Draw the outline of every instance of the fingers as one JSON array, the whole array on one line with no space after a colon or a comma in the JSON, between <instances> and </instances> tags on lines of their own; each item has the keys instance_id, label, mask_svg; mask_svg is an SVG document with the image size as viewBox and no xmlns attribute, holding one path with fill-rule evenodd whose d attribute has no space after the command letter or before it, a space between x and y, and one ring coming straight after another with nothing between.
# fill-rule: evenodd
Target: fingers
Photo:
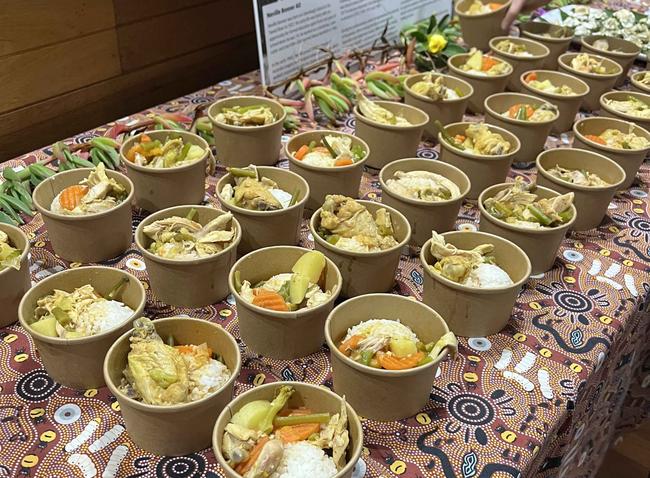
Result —
<instances>
[{"instance_id":1,"label":"fingers","mask_svg":"<svg viewBox=\"0 0 650 478\"><path fill-rule=\"evenodd\" d=\"M523 9L527 0L513 0L502 22L501 27L505 32L509 32L512 24L516 18Z\"/></svg>"}]
</instances>

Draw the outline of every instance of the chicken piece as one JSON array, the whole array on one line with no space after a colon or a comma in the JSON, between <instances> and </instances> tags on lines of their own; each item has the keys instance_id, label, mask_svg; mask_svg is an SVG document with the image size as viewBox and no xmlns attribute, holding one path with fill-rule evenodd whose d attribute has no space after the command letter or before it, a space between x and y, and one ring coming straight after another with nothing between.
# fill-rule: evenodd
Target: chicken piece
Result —
<instances>
[{"instance_id":1,"label":"chicken piece","mask_svg":"<svg viewBox=\"0 0 650 478\"><path fill-rule=\"evenodd\" d=\"M246 177L234 187L234 193L233 197L235 204L248 209L263 211L277 210L282 209L282 205L269 190L277 188L277 184L273 181L267 178L263 178L259 181L253 178Z\"/></svg>"},{"instance_id":2,"label":"chicken piece","mask_svg":"<svg viewBox=\"0 0 650 478\"><path fill-rule=\"evenodd\" d=\"M397 115L373 102L366 98L359 90L357 93L357 99L359 111L367 118L378 123L399 126L411 126L410 122L401 116Z\"/></svg>"},{"instance_id":3,"label":"chicken piece","mask_svg":"<svg viewBox=\"0 0 650 478\"><path fill-rule=\"evenodd\" d=\"M529 191L533 187L533 184L526 184L521 177L517 177L512 187L501 190L491 198L486 199L485 204L487 207L493 202L501 202L513 205L527 205L536 201L537 195Z\"/></svg>"},{"instance_id":4,"label":"chicken piece","mask_svg":"<svg viewBox=\"0 0 650 478\"><path fill-rule=\"evenodd\" d=\"M433 81L433 74L429 73L424 76L422 80L414 84L411 88L413 92L429 98L434 101L439 101L447 99L454 99L459 97L458 93L444 84L444 76L439 76Z\"/></svg>"},{"instance_id":5,"label":"chicken piece","mask_svg":"<svg viewBox=\"0 0 650 478\"><path fill-rule=\"evenodd\" d=\"M89 187L88 191L81 200L81 205L86 205L95 201L104 200L110 192L111 193L116 196L126 195L126 188L115 180L108 177L106 173L105 164L99 163L86 179L82 180L81 183Z\"/></svg>"},{"instance_id":6,"label":"chicken piece","mask_svg":"<svg viewBox=\"0 0 650 478\"><path fill-rule=\"evenodd\" d=\"M282 460L284 449L281 441L277 439L270 439L264 446L259 456L249 471L243 476L246 478L268 478L277 468Z\"/></svg>"},{"instance_id":7,"label":"chicken piece","mask_svg":"<svg viewBox=\"0 0 650 478\"><path fill-rule=\"evenodd\" d=\"M466 134L468 139L473 143L469 145L476 153L484 155L499 155L508 153L510 151L511 147L510 143L503 138L500 134L492 132L485 124L480 123L470 125L467 129Z\"/></svg>"},{"instance_id":8,"label":"chicken piece","mask_svg":"<svg viewBox=\"0 0 650 478\"><path fill-rule=\"evenodd\" d=\"M155 241L164 241L171 234L183 231L187 233L198 233L202 228L200 223L178 216L174 216L164 219L158 220L144 227L143 229L143 233Z\"/></svg>"},{"instance_id":9,"label":"chicken piece","mask_svg":"<svg viewBox=\"0 0 650 478\"><path fill-rule=\"evenodd\" d=\"M273 113L268 106L260 105L250 105L252 106L243 107L237 106L230 108L225 108L217 115L216 120L223 123L236 126L259 126L273 123L275 120Z\"/></svg>"},{"instance_id":10,"label":"chicken piece","mask_svg":"<svg viewBox=\"0 0 650 478\"><path fill-rule=\"evenodd\" d=\"M232 466L247 460L251 449L263 434L259 431L251 429L232 423L228 423L225 428L222 443L222 451L225 457Z\"/></svg>"},{"instance_id":11,"label":"chicken piece","mask_svg":"<svg viewBox=\"0 0 650 478\"><path fill-rule=\"evenodd\" d=\"M464 283L467 279L474 268L485 262L484 256L492 252L495 247L491 244L483 244L478 246L471 250L462 250L451 244L447 244L443 236L433 231L430 249L431 253L438 261L432 266L429 266L432 270L438 272L443 276L450 280L460 283Z\"/></svg>"},{"instance_id":12,"label":"chicken piece","mask_svg":"<svg viewBox=\"0 0 650 478\"><path fill-rule=\"evenodd\" d=\"M337 235L350 238L359 235L376 236L380 233L374 219L370 213L363 205L348 197L340 195L327 195L321 211L321 226Z\"/></svg>"},{"instance_id":13,"label":"chicken piece","mask_svg":"<svg viewBox=\"0 0 650 478\"><path fill-rule=\"evenodd\" d=\"M187 401L189 389L189 380L187 366L180 353L176 348L166 345L156 331L153 322L147 318L142 317L133 321L134 328L130 336L131 348L127 360L128 364L124 372L124 376L145 403L153 405L172 405Z\"/></svg>"},{"instance_id":14,"label":"chicken piece","mask_svg":"<svg viewBox=\"0 0 650 478\"><path fill-rule=\"evenodd\" d=\"M538 207L549 217L555 221L561 221L560 213L568 209L573 204L574 196L573 191L565 194L547 199L540 199L537 203Z\"/></svg>"},{"instance_id":15,"label":"chicken piece","mask_svg":"<svg viewBox=\"0 0 650 478\"><path fill-rule=\"evenodd\" d=\"M347 407L344 395L342 398L340 412L332 416L326 427L321 430L320 435L316 438L308 440L310 443L323 449L332 449L332 457L338 471L345 467L346 459L346 453L349 442L348 420L347 413Z\"/></svg>"}]
</instances>

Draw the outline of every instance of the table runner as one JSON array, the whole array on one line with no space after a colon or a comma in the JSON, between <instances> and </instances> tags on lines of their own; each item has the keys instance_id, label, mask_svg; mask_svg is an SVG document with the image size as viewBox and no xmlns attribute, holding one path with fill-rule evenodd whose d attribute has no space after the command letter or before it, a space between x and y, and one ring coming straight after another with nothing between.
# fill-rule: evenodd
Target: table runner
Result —
<instances>
[{"instance_id":1,"label":"table runner","mask_svg":"<svg viewBox=\"0 0 650 478\"><path fill-rule=\"evenodd\" d=\"M414 417L394 422L363 421L365 450L353 476L479 478L498 477L592 477L619 430L638 424L650 412L650 331L647 308L650 289L650 203L647 196L650 167L645 163L633 188L615 196L605 221L595 230L571 234L563 243L552 271L531 278L524 286L507 327L500 333L489 337L459 338L459 358L442 362L427 407ZM0 330L0 476L63 477L215 477L223 475L210 449L182 457L156 457L134 446L125 431L117 402L107 389L72 390L55 384L44 370L30 336L19 325L13 325ZM123 256L101 264L129 270L141 280L147 291L146 315L152 318L187 315L217 322L236 337L242 353L242 370L236 384L236 395L257 385L279 380L296 380L332 386L328 349L291 361L272 360L251 353L240 339L233 297L221 303L197 309L175 308L157 301L149 286L143 259L134 245ZM227 95L261 93L257 72L227 81L120 120L127 123L155 113L172 112L191 114L197 106ZM31 276L37 282L53 273L83 264L65 262L53 254L40 214L23 227L31 241ZM422 268L416 256L402 255L394 293L422 298ZM479 216L476 204L466 201L460 210L457 228L476 230ZM376 170L364 172L360 198L381 201ZM46 147L6 163L13 167L50 156ZM223 168L207 181L206 202L220 207L213 190ZM114 122L69 139L78 144L107 131ZM571 134L548 138L546 148L570 146ZM423 142L417 156L437 160L438 147ZM534 167L511 170L511 176L535 177ZM314 246L304 222L300 242L307 247ZM341 131L355 131L352 116L338 125ZM133 230L145 215L134 210ZM277 166L288 167L285 158Z\"/></svg>"}]
</instances>

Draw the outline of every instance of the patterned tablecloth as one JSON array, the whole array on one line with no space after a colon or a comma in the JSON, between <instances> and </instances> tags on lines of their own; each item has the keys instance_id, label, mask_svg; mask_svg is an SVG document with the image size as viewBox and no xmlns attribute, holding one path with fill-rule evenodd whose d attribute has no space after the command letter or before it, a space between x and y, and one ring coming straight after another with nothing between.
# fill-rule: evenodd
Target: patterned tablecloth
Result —
<instances>
[{"instance_id":1,"label":"patterned tablecloth","mask_svg":"<svg viewBox=\"0 0 650 478\"><path fill-rule=\"evenodd\" d=\"M364 419L365 448L354 477L379 476L468 478L473 477L592 477L619 430L638 424L650 411L650 330L647 304L650 291L650 202L647 196L650 168L645 164L633 189L616 195L606 219L598 229L569 235L562 245L552 270L527 282L516 305L509 326L496 336L460 339L458 359L442 363L427 407L414 417L388 424ZM118 403L107 389L74 390L59 386L46 374L30 336L18 324L0 330L0 476L65 477L210 477L223 476L210 449L178 458L153 456L133 445L124 429ZM237 315L233 300L198 309L173 308L158 301L148 288L147 270L135 245L122 256L105 264L135 273L147 289L146 315L155 318L184 314L220 323L239 340L244 365L236 385L237 394L265 382L290 379L332 386L328 349L295 361L271 360L251 353L239 338ZM128 122L157 111L191 114L196 106L227 95L259 93L257 73L236 78L119 121ZM65 262L53 254L40 214L23 227L31 238L31 277L36 282L53 273L82 264ZM422 267L415 257L402 256L394 293L422 297ZM466 201L459 214L458 228L475 229L479 218L477 206ZM365 172L360 196L373 200L381 200L376 171ZM15 166L49 156L47 147L8 162ZM216 177L209 177L205 201L219 206L213 188L224 170L219 168ZM439 154L433 146L424 142L417 155L434 161ZM108 130L109 124L70 139L79 143ZM571 137L550 138L546 147L570 146ZM535 176L534 169L513 169L511 175ZM351 117L339 126L344 131L354 131L354 121ZM311 248L312 240L303 224L302 244ZM134 210L134 229L144 216ZM278 166L288 167L285 159Z\"/></svg>"}]
</instances>

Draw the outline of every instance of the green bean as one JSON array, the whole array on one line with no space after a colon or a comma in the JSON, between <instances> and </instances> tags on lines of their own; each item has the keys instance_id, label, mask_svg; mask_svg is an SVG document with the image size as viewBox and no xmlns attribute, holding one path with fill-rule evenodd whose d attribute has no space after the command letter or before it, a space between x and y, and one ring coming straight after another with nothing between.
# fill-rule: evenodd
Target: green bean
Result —
<instances>
[{"instance_id":1,"label":"green bean","mask_svg":"<svg viewBox=\"0 0 650 478\"><path fill-rule=\"evenodd\" d=\"M452 146L458 149L463 150L466 148L463 145L459 143L447 132L445 128L439 120L434 120L434 124L440 133L443 139Z\"/></svg>"},{"instance_id":2,"label":"green bean","mask_svg":"<svg viewBox=\"0 0 650 478\"><path fill-rule=\"evenodd\" d=\"M242 286L241 275L239 270L234 271L234 286L237 293L241 292Z\"/></svg>"},{"instance_id":3,"label":"green bean","mask_svg":"<svg viewBox=\"0 0 650 478\"><path fill-rule=\"evenodd\" d=\"M195 208L191 208L189 212L187 213L186 218L187 219L193 221L197 213L197 211Z\"/></svg>"},{"instance_id":4,"label":"green bean","mask_svg":"<svg viewBox=\"0 0 650 478\"><path fill-rule=\"evenodd\" d=\"M115 300L123 286L127 284L130 280L126 277L122 277L109 292L107 295L107 299L110 300Z\"/></svg>"},{"instance_id":5,"label":"green bean","mask_svg":"<svg viewBox=\"0 0 650 478\"><path fill-rule=\"evenodd\" d=\"M370 363L375 353L371 350L362 350L357 360L357 362L358 362L364 365L369 366Z\"/></svg>"},{"instance_id":6,"label":"green bean","mask_svg":"<svg viewBox=\"0 0 650 478\"><path fill-rule=\"evenodd\" d=\"M12 207L30 216L33 216L33 212L31 210L29 206L28 206L20 200L14 197L7 194L0 194L0 199L2 199L9 203Z\"/></svg>"},{"instance_id":7,"label":"green bean","mask_svg":"<svg viewBox=\"0 0 650 478\"><path fill-rule=\"evenodd\" d=\"M300 195L300 189L298 188L296 188L293 193L289 204L289 207L294 206L298 201L298 199Z\"/></svg>"},{"instance_id":8,"label":"green bean","mask_svg":"<svg viewBox=\"0 0 650 478\"><path fill-rule=\"evenodd\" d=\"M12 225L16 225L17 223L13 221L13 219L2 211L0 211L0 223L3 223Z\"/></svg>"},{"instance_id":9,"label":"green bean","mask_svg":"<svg viewBox=\"0 0 650 478\"><path fill-rule=\"evenodd\" d=\"M548 226L554 221L549 217L542 211L538 207L533 204L528 205L528 209L531 213L543 226Z\"/></svg>"},{"instance_id":10,"label":"green bean","mask_svg":"<svg viewBox=\"0 0 650 478\"><path fill-rule=\"evenodd\" d=\"M235 177L244 177L257 178L257 174L255 170L240 168L236 168L231 167L227 168L228 173Z\"/></svg>"},{"instance_id":11,"label":"green bean","mask_svg":"<svg viewBox=\"0 0 650 478\"><path fill-rule=\"evenodd\" d=\"M278 416L272 421L275 427L291 426L304 424L309 423L321 423L325 424L329 422L330 418L330 413L315 413L317 414L299 415L290 416L282 417Z\"/></svg>"}]
</instances>

